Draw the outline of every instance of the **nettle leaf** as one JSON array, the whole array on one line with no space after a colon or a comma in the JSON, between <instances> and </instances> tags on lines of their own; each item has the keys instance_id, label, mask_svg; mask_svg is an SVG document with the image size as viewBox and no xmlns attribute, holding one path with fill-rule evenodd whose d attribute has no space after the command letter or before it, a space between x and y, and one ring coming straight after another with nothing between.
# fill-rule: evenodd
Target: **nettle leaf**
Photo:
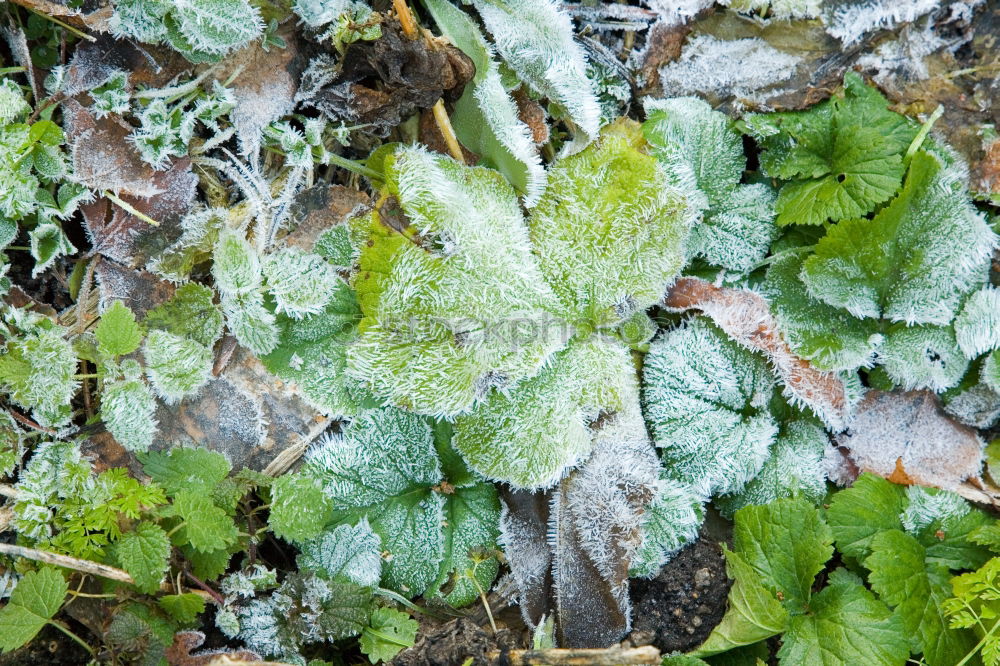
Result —
<instances>
[{"instance_id":1,"label":"nettle leaf","mask_svg":"<svg viewBox=\"0 0 1000 666\"><path fill-rule=\"evenodd\" d=\"M774 193L764 184L739 185L746 164L741 137L731 126L725 114L715 111L704 101L694 98L646 101L647 120L643 126L644 135L654 148L654 154L665 167L672 183L687 193L692 203L701 211L702 220L693 227L688 245L688 256L701 256L713 264L738 271L747 271L764 258L778 231L774 223Z\"/></svg>"},{"instance_id":2,"label":"nettle leaf","mask_svg":"<svg viewBox=\"0 0 1000 666\"><path fill-rule=\"evenodd\" d=\"M256 291L238 296L222 296L223 309L229 330L239 343L258 356L266 355L275 349L279 341L279 332L274 315L264 307L264 300L261 292Z\"/></svg>"},{"instance_id":3,"label":"nettle leaf","mask_svg":"<svg viewBox=\"0 0 1000 666\"><path fill-rule=\"evenodd\" d=\"M283 248L266 256L263 263L263 273L266 280L268 290L275 299L277 313L287 313L290 317L297 319L322 312L330 300L330 296L343 282L332 265L328 263L320 256L292 248Z\"/></svg>"},{"instance_id":4,"label":"nettle leaf","mask_svg":"<svg viewBox=\"0 0 1000 666\"><path fill-rule=\"evenodd\" d=\"M830 528L821 517L819 511L806 501L797 499L779 499L767 505L745 507L736 513L733 537L735 550L758 572L764 585L775 592L788 609L799 612L812 606L810 599L813 580L833 554L833 535ZM813 663L807 661L791 663Z\"/></svg>"},{"instance_id":5,"label":"nettle leaf","mask_svg":"<svg viewBox=\"0 0 1000 666\"><path fill-rule=\"evenodd\" d=\"M194 593L186 593L184 594L164 595L158 599L158 603L163 610L171 617L175 620L183 624L189 624L195 621L200 614L205 610L206 603L203 597Z\"/></svg>"},{"instance_id":6,"label":"nettle leaf","mask_svg":"<svg viewBox=\"0 0 1000 666\"><path fill-rule=\"evenodd\" d=\"M596 138L600 125L600 108L591 82L586 75L586 61L581 47L574 39L574 30L569 16L550 0L474 0L474 4L493 40L502 59L517 73L518 77L537 92L560 106L572 122L590 139Z\"/></svg>"},{"instance_id":7,"label":"nettle leaf","mask_svg":"<svg viewBox=\"0 0 1000 666\"><path fill-rule=\"evenodd\" d=\"M362 630L359 642L362 653L366 655L373 664L380 663L387 663L403 649L412 646L414 643L419 624L406 613L390 608L377 608L371 614L368 625Z\"/></svg>"},{"instance_id":8,"label":"nettle leaf","mask_svg":"<svg viewBox=\"0 0 1000 666\"><path fill-rule=\"evenodd\" d=\"M789 613L765 586L759 574L737 553L724 548L728 577L734 581L728 595L728 609L721 622L714 628L709 636L692 654L696 656L708 656L725 652L741 646L751 645L783 632L788 627Z\"/></svg>"},{"instance_id":9,"label":"nettle leaf","mask_svg":"<svg viewBox=\"0 0 1000 666\"><path fill-rule=\"evenodd\" d=\"M984 353L1000 348L1000 289L986 286L970 295L955 320L954 325L956 338L959 346L968 359L972 359Z\"/></svg>"},{"instance_id":10,"label":"nettle leaf","mask_svg":"<svg viewBox=\"0 0 1000 666\"><path fill-rule=\"evenodd\" d=\"M643 402L655 443L661 450L668 474L680 481L692 485L704 496L739 491L760 471L768 457L770 447L778 433L778 426L767 408L773 394L774 380L763 359L740 347L705 319L696 317L661 335L651 344L644 365Z\"/></svg>"},{"instance_id":11,"label":"nettle leaf","mask_svg":"<svg viewBox=\"0 0 1000 666\"><path fill-rule=\"evenodd\" d=\"M883 340L878 320L857 318L840 307L835 307L810 296L800 277L805 254L793 251L773 261L768 269L762 289L770 302L772 311L779 323L784 337L795 352L825 370L853 370L860 367L869 367L873 362L873 354Z\"/></svg>"},{"instance_id":12,"label":"nettle leaf","mask_svg":"<svg viewBox=\"0 0 1000 666\"><path fill-rule=\"evenodd\" d=\"M213 301L214 293L211 288L194 282L188 282L178 287L170 299L147 312L143 322L148 328L162 330L177 336L189 338L210 349L221 336L224 323L223 316L219 308Z\"/></svg>"},{"instance_id":13,"label":"nettle leaf","mask_svg":"<svg viewBox=\"0 0 1000 666\"><path fill-rule=\"evenodd\" d=\"M661 471L660 486L655 495L644 510L642 524L642 540L633 557L629 573L633 577L652 577L682 548L697 539L700 528L704 520L704 498L686 485L676 482Z\"/></svg>"},{"instance_id":14,"label":"nettle leaf","mask_svg":"<svg viewBox=\"0 0 1000 666\"><path fill-rule=\"evenodd\" d=\"M831 98L804 111L750 115L745 121L749 132L763 148L760 160L764 175L791 181L782 186L776 203L778 224L821 224L830 219L834 221L857 218L870 212L897 192L904 172L903 155L917 132L916 123L887 109L888 103L878 91L865 85L858 74L849 71L845 76L843 96Z\"/></svg>"},{"instance_id":15,"label":"nettle leaf","mask_svg":"<svg viewBox=\"0 0 1000 666\"><path fill-rule=\"evenodd\" d=\"M801 276L812 296L832 305L844 308L857 317L882 317L911 324L919 323L947 325L955 314L961 297L981 282L983 266L998 240L937 156L922 151L914 155L902 192L872 220L860 219L846 220L832 227L816 246L814 254L805 260Z\"/></svg>"},{"instance_id":16,"label":"nettle leaf","mask_svg":"<svg viewBox=\"0 0 1000 666\"><path fill-rule=\"evenodd\" d=\"M457 137L463 145L479 155L485 165L495 168L524 196L526 207L534 206L543 191L547 176L529 128L519 117L517 106L504 86L492 47L487 43L479 28L469 15L446 0L425 0L424 4L445 37L472 59L476 67L475 76L455 105L451 118Z\"/></svg>"},{"instance_id":17,"label":"nettle leaf","mask_svg":"<svg viewBox=\"0 0 1000 666\"><path fill-rule=\"evenodd\" d=\"M212 271L216 286L222 295L234 297L244 295L258 291L261 287L263 278L260 258L243 233L225 227L219 234L213 257Z\"/></svg>"},{"instance_id":18,"label":"nettle leaf","mask_svg":"<svg viewBox=\"0 0 1000 666\"><path fill-rule=\"evenodd\" d=\"M94 102L89 108L96 118L100 119L108 115L126 113L130 108L130 96L129 73L123 70L115 70L107 76L101 84L87 91Z\"/></svg>"},{"instance_id":19,"label":"nettle leaf","mask_svg":"<svg viewBox=\"0 0 1000 666\"><path fill-rule=\"evenodd\" d=\"M133 531L125 532L113 548L113 554L122 567L132 576L138 589L142 592L149 594L155 593L169 568L170 541L163 529L154 523L147 521L143 521L137 525Z\"/></svg>"},{"instance_id":20,"label":"nettle leaf","mask_svg":"<svg viewBox=\"0 0 1000 666\"><path fill-rule=\"evenodd\" d=\"M322 531L332 509L332 503L315 478L298 474L286 474L275 479L271 486L271 506L268 525L277 536L293 541L302 541L316 537Z\"/></svg>"},{"instance_id":21,"label":"nettle leaf","mask_svg":"<svg viewBox=\"0 0 1000 666\"><path fill-rule=\"evenodd\" d=\"M598 327L614 325L657 302L684 263L683 246L691 220L687 202L678 190L669 186L664 170L653 157L645 154L645 141L637 124L623 120L604 129L599 140L580 153L557 161L549 171L549 185L529 219L532 246L544 275L562 304L561 317L575 325Z\"/></svg>"},{"instance_id":22,"label":"nettle leaf","mask_svg":"<svg viewBox=\"0 0 1000 666\"><path fill-rule=\"evenodd\" d=\"M208 494L228 476L231 470L230 462L220 453L203 448L175 447L168 451L156 451L140 454L138 457L143 466L143 472L148 475L171 496L186 490Z\"/></svg>"},{"instance_id":23,"label":"nettle leaf","mask_svg":"<svg viewBox=\"0 0 1000 666\"><path fill-rule=\"evenodd\" d=\"M902 529L900 517L906 504L905 489L873 474L863 472L850 488L841 490L833 495L826 516L836 541L838 551L850 557L861 559L870 553L872 540L879 532Z\"/></svg>"},{"instance_id":24,"label":"nettle leaf","mask_svg":"<svg viewBox=\"0 0 1000 666\"><path fill-rule=\"evenodd\" d=\"M183 528L174 535L174 543L188 545L198 551L205 553L222 550L235 543L238 537L238 531L232 520L223 509L216 506L212 499L201 492L190 490L181 490L174 495L173 502L167 513L178 517L183 523Z\"/></svg>"},{"instance_id":25,"label":"nettle leaf","mask_svg":"<svg viewBox=\"0 0 1000 666\"><path fill-rule=\"evenodd\" d=\"M474 548L492 548L496 541L499 506L493 488L472 479L454 483L444 477L430 426L423 417L387 408L368 412L354 419L339 435L331 436L308 454L304 473L318 479L333 502L335 523L355 524L359 519L366 518L375 534L380 537L385 560L382 572L382 584L411 596L437 592L443 581L456 570L460 575L473 566L468 551ZM474 592L461 601L467 603L476 597Z\"/></svg>"},{"instance_id":26,"label":"nettle leaf","mask_svg":"<svg viewBox=\"0 0 1000 666\"><path fill-rule=\"evenodd\" d=\"M785 425L772 446L770 457L758 474L737 493L717 498L715 503L724 516L730 516L737 510L748 505L764 505L783 497L799 497L818 504L826 494L826 472L824 456L828 443L828 438L823 428L808 421L791 421Z\"/></svg>"},{"instance_id":27,"label":"nettle leaf","mask_svg":"<svg viewBox=\"0 0 1000 666\"><path fill-rule=\"evenodd\" d=\"M31 106L24 100L24 94L15 81L11 78L5 78L0 83L0 124L9 124L20 116L31 114Z\"/></svg>"},{"instance_id":28,"label":"nettle leaf","mask_svg":"<svg viewBox=\"0 0 1000 666\"><path fill-rule=\"evenodd\" d=\"M843 569L836 569L829 577L829 584L811 599L808 613L792 617L777 654L780 661L789 664L822 664L832 666L847 666L861 663L881 666L902 666L910 655L900 616L894 614L865 588L857 578Z\"/></svg>"},{"instance_id":29,"label":"nettle leaf","mask_svg":"<svg viewBox=\"0 0 1000 666\"><path fill-rule=\"evenodd\" d=\"M155 401L147 385L142 380L126 380L106 383L101 395L101 418L110 433L125 448L132 451L146 451L152 442L158 426L155 416L156 406Z\"/></svg>"},{"instance_id":30,"label":"nettle leaf","mask_svg":"<svg viewBox=\"0 0 1000 666\"><path fill-rule=\"evenodd\" d=\"M593 434L589 426L601 412L613 413L639 401L634 369L627 347L593 336L575 340L566 348L553 356L547 368L536 376L519 384L516 390L509 393L493 391L475 411L456 418L454 445L472 469L488 478L506 481L519 488L541 488L549 486L558 479L566 468L582 460L591 451Z\"/></svg>"},{"instance_id":31,"label":"nettle leaf","mask_svg":"<svg viewBox=\"0 0 1000 666\"><path fill-rule=\"evenodd\" d=\"M60 226L50 222L45 222L32 229L28 234L29 239L30 253L36 262L32 272L32 278L37 277L55 262L59 257L77 252Z\"/></svg>"},{"instance_id":32,"label":"nettle leaf","mask_svg":"<svg viewBox=\"0 0 1000 666\"><path fill-rule=\"evenodd\" d=\"M32 410L34 417L41 425L60 426L68 422L71 415L70 405L78 386L76 378L77 359L69 342L63 338L64 329L55 326L49 327L38 326L23 336L7 341L5 353L0 356L0 384L14 402L23 408Z\"/></svg>"},{"instance_id":33,"label":"nettle leaf","mask_svg":"<svg viewBox=\"0 0 1000 666\"><path fill-rule=\"evenodd\" d=\"M891 380L898 386L906 390L927 388L936 392L941 392L958 384L966 373L969 363L959 347L952 328L941 326L916 326L908 327L898 326L888 330L883 344L878 350L878 360Z\"/></svg>"},{"instance_id":34,"label":"nettle leaf","mask_svg":"<svg viewBox=\"0 0 1000 666\"><path fill-rule=\"evenodd\" d=\"M467 410L494 386L510 386L539 370L545 358L562 344L545 314L556 309L556 302L531 251L527 230L514 191L491 169L462 167L450 159L416 148L404 148L389 160L386 170L388 201L354 223L367 242L362 248L354 284L363 315L357 340L348 351L348 371L376 394L417 412L452 416Z\"/></svg>"},{"instance_id":35,"label":"nettle leaf","mask_svg":"<svg viewBox=\"0 0 1000 666\"><path fill-rule=\"evenodd\" d=\"M161 41L166 37L166 29L163 24L163 19L171 8L171 4L166 0L117 0L114 4L114 12L109 21L109 26L114 36L133 38L141 42L154 43Z\"/></svg>"},{"instance_id":36,"label":"nettle leaf","mask_svg":"<svg viewBox=\"0 0 1000 666\"><path fill-rule=\"evenodd\" d=\"M150 330L142 349L147 375L155 391L167 404L172 404L197 391L210 379L213 361L212 350L193 340L180 337L162 330Z\"/></svg>"},{"instance_id":37,"label":"nettle leaf","mask_svg":"<svg viewBox=\"0 0 1000 666\"><path fill-rule=\"evenodd\" d=\"M914 653L922 653L924 661L930 666L950 666L958 662L976 645L977 639L972 632L948 628L947 616L941 607L942 602L951 596L951 574L947 567L927 560L927 551L916 538L897 530L888 530L877 533L870 543L872 553L863 562L870 572L869 582L882 601L886 602L900 618L906 635L910 637L911 648Z\"/></svg>"},{"instance_id":38,"label":"nettle leaf","mask_svg":"<svg viewBox=\"0 0 1000 666\"><path fill-rule=\"evenodd\" d=\"M100 320L94 332L101 350L108 355L115 356L130 354L138 348L142 340L143 334L141 327L136 323L135 316L129 308L119 301L116 301L102 313Z\"/></svg>"},{"instance_id":39,"label":"nettle leaf","mask_svg":"<svg viewBox=\"0 0 1000 666\"><path fill-rule=\"evenodd\" d=\"M31 571L22 576L11 594L8 602L0 611L0 650L11 651L27 643L34 638L59 610L68 591L68 586L63 576L56 568L45 567L37 571Z\"/></svg>"},{"instance_id":40,"label":"nettle leaf","mask_svg":"<svg viewBox=\"0 0 1000 666\"><path fill-rule=\"evenodd\" d=\"M981 375L982 382L995 392L1000 394L1000 351L993 351L986 359L982 366Z\"/></svg>"},{"instance_id":41,"label":"nettle leaf","mask_svg":"<svg viewBox=\"0 0 1000 666\"><path fill-rule=\"evenodd\" d=\"M296 560L300 569L316 570L330 580L341 576L361 586L375 586L379 583L382 571L381 538L373 532L366 518L362 518L355 526L343 524L324 532L314 539L300 545L300 554Z\"/></svg>"}]
</instances>

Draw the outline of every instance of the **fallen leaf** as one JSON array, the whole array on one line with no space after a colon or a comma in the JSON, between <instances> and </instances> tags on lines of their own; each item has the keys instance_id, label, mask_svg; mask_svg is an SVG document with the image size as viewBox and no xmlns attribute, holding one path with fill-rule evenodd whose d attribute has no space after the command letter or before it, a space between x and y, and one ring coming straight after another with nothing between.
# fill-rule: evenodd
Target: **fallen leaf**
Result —
<instances>
[{"instance_id":1,"label":"fallen leaf","mask_svg":"<svg viewBox=\"0 0 1000 666\"><path fill-rule=\"evenodd\" d=\"M663 304L674 311L699 310L709 317L732 339L746 348L763 353L767 358L790 398L809 407L834 430L840 430L845 424L850 405L843 380L835 373L820 370L794 353L784 338L765 298L750 290L720 287L699 278L683 277L669 289Z\"/></svg>"},{"instance_id":2,"label":"fallen leaf","mask_svg":"<svg viewBox=\"0 0 1000 666\"><path fill-rule=\"evenodd\" d=\"M245 650L220 650L202 651L194 655L193 651L203 645L206 639L205 634L199 631L186 631L175 633L173 642L166 650L164 655L170 666L210 666L223 656L234 660L254 663L262 661L261 657L255 653Z\"/></svg>"},{"instance_id":3,"label":"fallen leaf","mask_svg":"<svg viewBox=\"0 0 1000 666\"><path fill-rule=\"evenodd\" d=\"M141 319L147 311L168 300L174 294L174 285L148 272L133 269L109 260L102 260L97 265L95 272L100 295L100 310L102 311L116 301L120 301L130 309Z\"/></svg>"}]
</instances>

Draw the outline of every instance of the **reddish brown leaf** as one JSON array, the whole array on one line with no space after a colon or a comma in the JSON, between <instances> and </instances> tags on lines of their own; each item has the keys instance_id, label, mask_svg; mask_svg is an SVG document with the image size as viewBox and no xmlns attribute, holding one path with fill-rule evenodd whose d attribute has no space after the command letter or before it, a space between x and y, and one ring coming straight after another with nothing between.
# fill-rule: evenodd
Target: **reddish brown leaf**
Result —
<instances>
[{"instance_id":1,"label":"reddish brown leaf","mask_svg":"<svg viewBox=\"0 0 1000 666\"><path fill-rule=\"evenodd\" d=\"M261 657L255 653L245 650L221 650L203 651L196 654L192 652L205 643L205 634L199 631L185 631L175 633L173 643L165 650L165 656L170 666L209 666L224 657L240 662L262 662Z\"/></svg>"}]
</instances>

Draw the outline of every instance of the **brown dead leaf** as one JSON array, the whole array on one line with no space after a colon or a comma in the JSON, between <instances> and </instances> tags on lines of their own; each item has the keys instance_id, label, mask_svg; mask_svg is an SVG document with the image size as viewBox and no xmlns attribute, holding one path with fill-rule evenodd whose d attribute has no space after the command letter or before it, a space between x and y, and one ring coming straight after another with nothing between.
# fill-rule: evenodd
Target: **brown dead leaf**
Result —
<instances>
[{"instance_id":1,"label":"brown dead leaf","mask_svg":"<svg viewBox=\"0 0 1000 666\"><path fill-rule=\"evenodd\" d=\"M445 155L452 156L439 126L435 120L433 110L426 109L421 112L419 122L419 141L432 151ZM459 143L466 164L477 164L478 156Z\"/></svg>"},{"instance_id":2,"label":"brown dead leaf","mask_svg":"<svg viewBox=\"0 0 1000 666\"><path fill-rule=\"evenodd\" d=\"M859 472L872 472L899 484L928 486L957 490L968 480L978 483L982 462L983 442L974 429L959 424L945 414L937 397L929 391L889 392L870 390L864 396L846 430L835 438L842 459L834 463L834 468L850 463ZM831 478L849 477L833 468Z\"/></svg>"},{"instance_id":3,"label":"brown dead leaf","mask_svg":"<svg viewBox=\"0 0 1000 666\"><path fill-rule=\"evenodd\" d=\"M224 656L237 661L259 663L263 660L255 653L245 650L222 650L202 651L194 655L193 651L203 645L206 639L205 634L199 631L185 631L175 633L173 643L165 650L165 657L171 666L209 666Z\"/></svg>"},{"instance_id":4,"label":"brown dead leaf","mask_svg":"<svg viewBox=\"0 0 1000 666\"><path fill-rule=\"evenodd\" d=\"M123 70L129 73L130 86L161 87L192 66L182 55L170 48L145 45L123 40L118 40L109 35L100 35L95 42L83 42L77 46L67 66L65 82L61 92L68 96L75 96L101 84L113 70Z\"/></svg>"},{"instance_id":5,"label":"brown dead leaf","mask_svg":"<svg viewBox=\"0 0 1000 666\"><path fill-rule=\"evenodd\" d=\"M744 347L764 354L792 398L808 406L834 430L844 427L849 407L845 385L837 374L820 370L794 353L783 337L776 320L771 313L767 300L753 291L716 286L699 278L683 277L669 289L664 301L666 307L679 312L699 310L709 317L731 338Z\"/></svg>"},{"instance_id":6,"label":"brown dead leaf","mask_svg":"<svg viewBox=\"0 0 1000 666\"><path fill-rule=\"evenodd\" d=\"M538 102L530 98L522 88L518 88L511 94L517 106L519 119L527 125L531 132L534 143L539 146L548 142L550 137L549 127L546 121L546 112Z\"/></svg>"},{"instance_id":7,"label":"brown dead leaf","mask_svg":"<svg viewBox=\"0 0 1000 666\"><path fill-rule=\"evenodd\" d=\"M382 23L382 37L372 41L358 41L348 46L336 76L332 81L315 92L307 102L336 119L346 119L357 123L374 125L373 133L385 134L417 110L429 108L440 98L455 102L475 73L475 66L465 54L444 40L430 38L410 40L403 35L398 20L388 20Z\"/></svg>"},{"instance_id":8,"label":"brown dead leaf","mask_svg":"<svg viewBox=\"0 0 1000 666\"><path fill-rule=\"evenodd\" d=\"M171 298L174 292L174 285L148 272L136 270L108 260L102 260L96 267L95 274L100 291L100 310L102 311L116 301L120 301L129 308L141 319L151 309Z\"/></svg>"},{"instance_id":9,"label":"brown dead leaf","mask_svg":"<svg viewBox=\"0 0 1000 666\"><path fill-rule=\"evenodd\" d=\"M295 197L292 204L291 218L294 222L294 230L283 238L283 243L310 253L319 235L332 227L344 222L362 207L370 203L370 198L365 192L339 185L318 184L300 191Z\"/></svg>"},{"instance_id":10,"label":"brown dead leaf","mask_svg":"<svg viewBox=\"0 0 1000 666\"><path fill-rule=\"evenodd\" d=\"M691 27L689 22L678 25L671 25L665 22L657 22L650 27L640 71L642 80L646 83L643 87L642 94L647 95L661 92L659 71L662 66L679 58L684 42L691 31Z\"/></svg>"}]
</instances>

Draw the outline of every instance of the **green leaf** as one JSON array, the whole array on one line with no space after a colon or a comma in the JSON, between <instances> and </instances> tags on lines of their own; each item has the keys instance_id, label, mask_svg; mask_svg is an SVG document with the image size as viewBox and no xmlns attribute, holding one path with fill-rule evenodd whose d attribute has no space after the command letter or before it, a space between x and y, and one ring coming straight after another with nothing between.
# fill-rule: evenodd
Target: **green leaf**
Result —
<instances>
[{"instance_id":1,"label":"green leaf","mask_svg":"<svg viewBox=\"0 0 1000 666\"><path fill-rule=\"evenodd\" d=\"M134 531L124 533L114 546L113 552L120 565L134 578L137 589L148 594L155 593L169 567L170 543L164 530L154 523L143 521L137 525Z\"/></svg>"},{"instance_id":2,"label":"green leaf","mask_svg":"<svg viewBox=\"0 0 1000 666\"><path fill-rule=\"evenodd\" d=\"M36 277L46 270L58 257L74 253L76 249L59 226L49 221L38 225L28 233L31 256L35 259L36 263L32 271L32 278Z\"/></svg>"},{"instance_id":3,"label":"green leaf","mask_svg":"<svg viewBox=\"0 0 1000 666\"><path fill-rule=\"evenodd\" d=\"M772 311L780 325L783 336L797 354L823 369L832 370L850 370L869 365L877 345L881 342L879 321L857 318L840 308L811 297L800 277L806 255L793 248L789 253L776 259L767 270L763 291L770 301Z\"/></svg>"},{"instance_id":4,"label":"green leaf","mask_svg":"<svg viewBox=\"0 0 1000 666\"><path fill-rule=\"evenodd\" d=\"M950 326L904 326L897 324L889 330L879 351L879 359L889 378L897 385L906 390L929 389L939 393L958 384L964 376L969 365L968 361L962 353L956 341L954 332Z\"/></svg>"},{"instance_id":5,"label":"green leaf","mask_svg":"<svg viewBox=\"0 0 1000 666\"><path fill-rule=\"evenodd\" d=\"M257 37L263 31L263 22L257 9L246 0L185 0L174 3L171 15L176 21L180 34L198 51L213 55L223 55Z\"/></svg>"},{"instance_id":6,"label":"green leaf","mask_svg":"<svg viewBox=\"0 0 1000 666\"><path fill-rule=\"evenodd\" d=\"M708 656L728 651L741 646L751 645L783 632L788 626L789 618L788 613L779 601L764 585L758 573L737 553L726 549L724 551L727 564L727 574L733 582L728 595L726 614L709 636L692 654L696 656Z\"/></svg>"},{"instance_id":7,"label":"green leaf","mask_svg":"<svg viewBox=\"0 0 1000 666\"><path fill-rule=\"evenodd\" d=\"M790 610L801 612L810 605L810 597L813 580L833 554L833 535L817 509L802 499L781 499L767 505L746 507L736 512L733 536L735 550L758 572L764 585L776 592Z\"/></svg>"},{"instance_id":8,"label":"green leaf","mask_svg":"<svg viewBox=\"0 0 1000 666\"><path fill-rule=\"evenodd\" d=\"M232 520L223 509L216 506L209 497L195 490L183 490L176 493L169 514L179 517L185 525L173 538L175 544L188 544L196 550L204 553L224 549L236 542L238 535L238 531Z\"/></svg>"},{"instance_id":9,"label":"green leaf","mask_svg":"<svg viewBox=\"0 0 1000 666\"><path fill-rule=\"evenodd\" d=\"M916 132L915 122L888 110L886 100L875 90L866 86L857 74L850 72L845 76L844 95L816 105L805 111L753 115L746 119L747 128L762 147L761 168L767 176L793 181L782 186L776 205L779 225L798 224L819 225L830 219L834 221L861 217L892 197L898 190L904 169L902 156Z\"/></svg>"},{"instance_id":10,"label":"green leaf","mask_svg":"<svg viewBox=\"0 0 1000 666\"><path fill-rule=\"evenodd\" d=\"M844 555L859 559L868 555L873 537L881 531L902 529L900 516L905 506L906 498L904 488L873 474L864 473L854 482L853 486L835 493L825 514L836 540L837 549Z\"/></svg>"},{"instance_id":11,"label":"green leaf","mask_svg":"<svg viewBox=\"0 0 1000 666\"><path fill-rule=\"evenodd\" d=\"M450 605L458 607L467 605L479 597L480 590L489 591L499 570L499 560L491 553L476 553L496 543L499 533L500 502L495 488L492 484L478 483L467 487L456 488L447 498L443 511L445 523L443 557L437 578L432 584L430 590L437 594L442 594Z\"/></svg>"},{"instance_id":12,"label":"green leaf","mask_svg":"<svg viewBox=\"0 0 1000 666\"><path fill-rule=\"evenodd\" d=\"M119 301L116 301L104 311L95 330L95 335L102 351L110 356L119 356L129 354L138 349L143 336L141 327L136 323L135 316L130 309Z\"/></svg>"},{"instance_id":13,"label":"green leaf","mask_svg":"<svg viewBox=\"0 0 1000 666\"><path fill-rule=\"evenodd\" d=\"M810 295L831 305L844 308L857 317L882 317L907 323L948 324L955 314L961 297L980 282L984 265L997 239L956 181L957 176L946 168L937 156L921 151L914 156L902 192L872 220L860 219L846 220L832 227L816 246L814 254L805 260L802 276Z\"/></svg>"},{"instance_id":14,"label":"green leaf","mask_svg":"<svg viewBox=\"0 0 1000 666\"><path fill-rule=\"evenodd\" d=\"M183 447L176 447L166 451L156 451L138 454L139 459L143 466L143 472L148 475L170 495L175 495L185 490L204 494L208 494L230 474L231 466L225 456L220 453L205 448Z\"/></svg>"},{"instance_id":15,"label":"green leaf","mask_svg":"<svg viewBox=\"0 0 1000 666\"><path fill-rule=\"evenodd\" d=\"M51 619L59 610L68 591L68 586L62 574L54 568L46 567L39 570L26 573L14 589L6 606L0 609L0 651L11 651L29 642Z\"/></svg>"},{"instance_id":16,"label":"green leaf","mask_svg":"<svg viewBox=\"0 0 1000 666\"><path fill-rule=\"evenodd\" d=\"M100 415L110 433L122 446L131 451L143 451L149 448L156 433L157 423L155 417L156 405L148 386L142 380L125 380L106 383L101 400Z\"/></svg>"},{"instance_id":17,"label":"green leaf","mask_svg":"<svg viewBox=\"0 0 1000 666\"><path fill-rule=\"evenodd\" d=\"M792 617L778 653L780 662L789 666L795 665L852 666L863 663L867 666L902 666L910 655L900 616L895 615L862 585L860 580L839 568L830 575L830 584L810 600L808 613Z\"/></svg>"},{"instance_id":18,"label":"green leaf","mask_svg":"<svg viewBox=\"0 0 1000 666\"><path fill-rule=\"evenodd\" d=\"M295 542L299 542L314 538L322 531L332 509L332 502L323 491L315 478L298 474L285 474L275 479L271 487L271 506L268 525L277 536Z\"/></svg>"},{"instance_id":19,"label":"green leaf","mask_svg":"<svg viewBox=\"0 0 1000 666\"><path fill-rule=\"evenodd\" d=\"M60 426L68 422L71 416L71 402L78 386L75 376L78 363L77 358L70 344L62 337L66 330L59 327L39 327L26 335L7 341L6 353L0 356L0 383L16 404L33 411L33 416L43 426Z\"/></svg>"},{"instance_id":20,"label":"green leaf","mask_svg":"<svg viewBox=\"0 0 1000 666\"><path fill-rule=\"evenodd\" d=\"M188 624L194 622L199 614L205 611L205 600L202 596L192 593L184 593L186 594L168 595L164 595L157 600L159 604L169 615L182 624Z\"/></svg>"},{"instance_id":21,"label":"green leaf","mask_svg":"<svg viewBox=\"0 0 1000 666\"><path fill-rule=\"evenodd\" d=\"M929 560L955 570L978 568L990 558L990 551L970 538L976 531L994 523L994 519L978 508L974 508L962 515L947 517L932 523L918 537L926 548Z\"/></svg>"},{"instance_id":22,"label":"green leaf","mask_svg":"<svg viewBox=\"0 0 1000 666\"><path fill-rule=\"evenodd\" d=\"M149 328L162 330L177 336L188 338L210 348L221 337L224 321L220 309L213 301L214 293L211 288L194 282L189 282L178 287L173 296L168 300L149 311L143 322Z\"/></svg>"},{"instance_id":23,"label":"green leaf","mask_svg":"<svg viewBox=\"0 0 1000 666\"><path fill-rule=\"evenodd\" d=\"M355 525L342 524L331 530L326 531L315 539L301 544L297 563L300 570L317 570L326 578L333 579L339 576L363 586L377 586L381 577L382 564L381 553L381 538L373 532L367 520L363 518Z\"/></svg>"},{"instance_id":24,"label":"green leaf","mask_svg":"<svg viewBox=\"0 0 1000 666\"><path fill-rule=\"evenodd\" d=\"M360 650L368 657L372 664L387 663L402 650L413 645L419 625L418 621L412 620L408 614L389 608L382 608L374 609L370 617L368 625L362 630L360 640Z\"/></svg>"},{"instance_id":25,"label":"green leaf","mask_svg":"<svg viewBox=\"0 0 1000 666\"><path fill-rule=\"evenodd\" d=\"M870 571L869 581L873 589L900 617L905 634L910 637L911 649L914 653L921 653L929 666L953 666L976 644L976 639L970 632L949 629L946 616L940 604L951 595L950 574L947 568L926 559L926 550L914 537L897 530L879 532L871 541L871 554L863 562Z\"/></svg>"},{"instance_id":26,"label":"green leaf","mask_svg":"<svg viewBox=\"0 0 1000 666\"><path fill-rule=\"evenodd\" d=\"M143 350L147 374L154 389L168 404L174 403L198 390L210 379L213 360L213 354L211 349L193 340L177 336L168 332L154 329L149 332Z\"/></svg>"}]
</instances>

